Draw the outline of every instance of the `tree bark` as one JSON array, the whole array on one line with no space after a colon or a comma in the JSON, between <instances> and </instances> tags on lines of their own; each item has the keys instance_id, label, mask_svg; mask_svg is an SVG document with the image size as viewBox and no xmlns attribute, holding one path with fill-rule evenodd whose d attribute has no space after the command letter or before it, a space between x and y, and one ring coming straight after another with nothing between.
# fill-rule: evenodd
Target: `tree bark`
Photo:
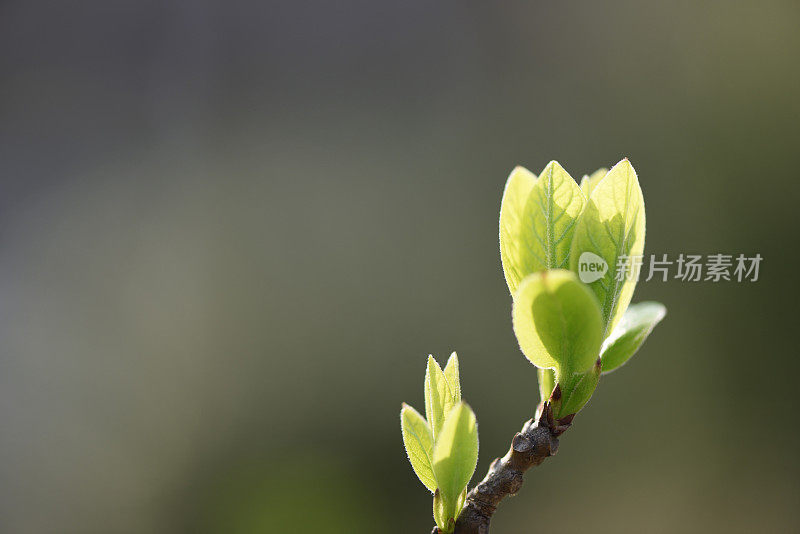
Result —
<instances>
[{"instance_id":1,"label":"tree bark","mask_svg":"<svg viewBox=\"0 0 800 534\"><path fill-rule=\"evenodd\" d=\"M559 442L559 436L568 429L575 415L570 415L559 420L554 420L550 402L546 402L538 408L538 416L526 422L520 432L516 433L512 440L510 448L506 455L493 461L485 478L469 492L464 509L456 520L454 534L488 534L492 516L501 500L507 496L514 495L519 491L523 483L523 475L526 470L540 464L547 458L556 454ZM434 527L432 534L439 534L438 527ZM557 387L554 396L560 393Z\"/></svg>"}]
</instances>

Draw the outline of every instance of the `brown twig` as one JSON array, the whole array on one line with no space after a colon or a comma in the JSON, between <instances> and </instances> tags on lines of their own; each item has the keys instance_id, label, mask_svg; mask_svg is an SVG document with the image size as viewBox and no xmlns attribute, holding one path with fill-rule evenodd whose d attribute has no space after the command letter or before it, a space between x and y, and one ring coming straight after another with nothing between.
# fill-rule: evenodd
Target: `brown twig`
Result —
<instances>
[{"instance_id":1,"label":"brown twig","mask_svg":"<svg viewBox=\"0 0 800 534\"><path fill-rule=\"evenodd\" d=\"M560 435L570 427L575 414L554 421L551 405L549 401L540 406L537 417L526 422L521 430L512 439L511 446L506 455L493 461L485 478L469 492L465 506L456 522L454 534L488 534L491 518L501 500L507 496L516 494L522 486L524 472L530 468L539 465L547 458L557 453ZM558 386L553 393L553 401L561 396ZM439 534L438 528L435 527L432 534Z\"/></svg>"}]
</instances>

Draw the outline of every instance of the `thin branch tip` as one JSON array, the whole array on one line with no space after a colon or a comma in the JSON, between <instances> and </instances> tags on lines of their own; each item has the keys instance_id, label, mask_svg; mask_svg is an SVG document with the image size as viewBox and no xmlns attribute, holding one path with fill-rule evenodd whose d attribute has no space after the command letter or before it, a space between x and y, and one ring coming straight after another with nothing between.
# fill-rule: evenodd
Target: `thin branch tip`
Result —
<instances>
[{"instance_id":1,"label":"thin branch tip","mask_svg":"<svg viewBox=\"0 0 800 534\"><path fill-rule=\"evenodd\" d=\"M468 493L466 503L455 524L454 534L488 534L491 519L499 504L505 497L516 494L522 487L524 471L540 464L547 458L556 454L559 442L559 436L570 427L575 414L567 416L555 421L550 401L539 405L535 417L525 422L521 431L515 434L506 455L493 461L485 478ZM439 530L435 528L432 534L438 534Z\"/></svg>"}]
</instances>

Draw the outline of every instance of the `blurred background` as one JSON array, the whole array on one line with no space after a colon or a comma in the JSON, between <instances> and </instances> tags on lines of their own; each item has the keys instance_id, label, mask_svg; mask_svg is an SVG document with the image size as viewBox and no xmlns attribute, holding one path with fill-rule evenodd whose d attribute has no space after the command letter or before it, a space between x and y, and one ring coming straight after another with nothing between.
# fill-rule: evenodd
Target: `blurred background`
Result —
<instances>
[{"instance_id":1,"label":"blurred background","mask_svg":"<svg viewBox=\"0 0 800 534\"><path fill-rule=\"evenodd\" d=\"M398 417L401 400L422 409L425 357L459 351L465 396L479 416L481 448L476 482L533 411L538 398L535 371L517 349L498 252L497 217L505 178L517 163L537 173L554 158L576 177L629 156L638 171L648 208L647 254L761 254L764 258L757 283L640 282L634 300L659 299L670 309L666 319L627 368L604 378L595 396L563 439L558 456L530 473L520 496L503 503L492 525L495 533L796 532L800 529L797 324L797 214L800 125L800 4L793 2L574 2L558 6L534 3L430 2L26 2L5 0L0 8L0 531L11 533L428 533L433 525L430 496L413 474L403 451Z\"/></svg>"}]
</instances>

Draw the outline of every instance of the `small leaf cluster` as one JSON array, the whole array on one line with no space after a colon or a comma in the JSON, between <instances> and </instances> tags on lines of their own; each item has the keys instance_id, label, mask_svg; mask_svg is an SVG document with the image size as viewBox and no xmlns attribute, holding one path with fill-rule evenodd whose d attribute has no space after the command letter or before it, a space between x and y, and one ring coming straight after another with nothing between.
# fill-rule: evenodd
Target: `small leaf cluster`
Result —
<instances>
[{"instance_id":1,"label":"small leaf cluster","mask_svg":"<svg viewBox=\"0 0 800 534\"><path fill-rule=\"evenodd\" d=\"M542 402L550 400L555 417L562 418L577 413L590 399L602 374L618 368L631 358L666 312L663 305L653 302L630 305L637 277L618 277L615 271L620 259L643 254L645 233L645 212L643 196L635 170L626 158L610 170L600 169L577 184L562 166L552 160L538 177L523 167L516 167L509 176L503 195L500 214L500 249L504 274L513 299L513 327L523 354L537 367ZM607 268L587 285L578 277L586 266L580 257L587 255L605 262Z\"/></svg>"},{"instance_id":2,"label":"small leaf cluster","mask_svg":"<svg viewBox=\"0 0 800 534\"><path fill-rule=\"evenodd\" d=\"M439 530L444 533L452 533L457 518L465 502L467 485L475 471L478 455L478 438L476 417L471 408L462 401L458 357L454 351L443 370L431 355L428 359L424 383L425 417L404 402L401 411L401 428L405 449L413 469L420 480L433 494L433 515Z\"/></svg>"},{"instance_id":3,"label":"small leaf cluster","mask_svg":"<svg viewBox=\"0 0 800 534\"><path fill-rule=\"evenodd\" d=\"M548 164L538 177L523 167L516 167L507 180L500 211L500 249L504 274L513 299L513 328L523 354L537 367L541 401L549 403L554 417L565 425L591 398L602 374L611 372L629 361L667 311L660 303L648 302L630 305L637 277L618 277L615 272L620 258L640 256L644 250L645 214L643 197L636 172L626 158L609 170L601 169L583 178L579 186L555 160ZM404 402L401 411L401 429L407 455L418 478L433 494L433 515L440 533L450 534L466 500L468 483L474 473L478 455L478 437L475 413L461 398L458 356L453 352L444 369L429 355L424 383L425 417ZM586 265L583 256L606 266L585 277L579 276Z\"/></svg>"}]
</instances>

